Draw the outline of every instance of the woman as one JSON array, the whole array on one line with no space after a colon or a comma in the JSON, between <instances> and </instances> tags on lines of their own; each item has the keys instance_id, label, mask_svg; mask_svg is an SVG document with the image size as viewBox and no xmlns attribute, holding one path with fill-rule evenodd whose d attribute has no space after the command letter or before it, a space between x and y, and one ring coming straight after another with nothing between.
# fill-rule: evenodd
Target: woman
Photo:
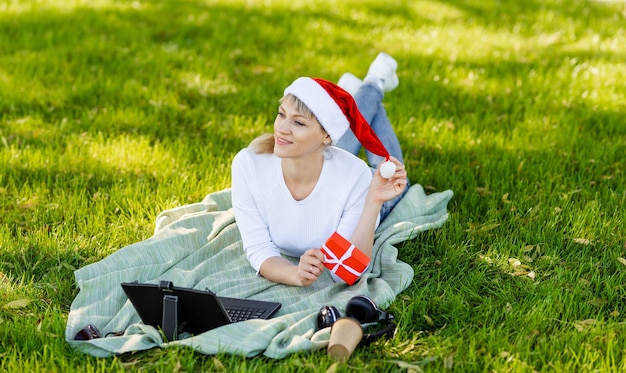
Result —
<instances>
[{"instance_id":1,"label":"woman","mask_svg":"<svg viewBox=\"0 0 626 373\"><path fill-rule=\"evenodd\" d=\"M272 281L289 285L308 286L315 282L324 271L324 256L320 249L324 242L336 231L368 256L372 255L375 229L406 191L408 182L398 141L388 120L382 104L383 92L393 90L399 84L396 72L397 62L390 56L381 52L372 63L363 82L351 74L345 74L338 83L354 93L354 98L347 91L328 81L316 78L299 78L285 89L274 125L274 134L261 136L237 154L232 163L232 199L235 216L242 238L247 258L258 274ZM386 158L395 165L395 171L383 178L380 169ZM360 150L362 144L365 148L370 167L356 155ZM299 258L299 264L295 265L283 255Z\"/></svg>"}]
</instances>

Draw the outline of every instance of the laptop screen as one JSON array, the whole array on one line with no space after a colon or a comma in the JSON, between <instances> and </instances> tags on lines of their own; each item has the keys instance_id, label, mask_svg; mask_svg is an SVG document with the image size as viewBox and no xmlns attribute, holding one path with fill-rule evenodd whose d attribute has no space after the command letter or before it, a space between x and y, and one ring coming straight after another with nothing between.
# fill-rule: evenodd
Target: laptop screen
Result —
<instances>
[{"instance_id":1,"label":"laptop screen","mask_svg":"<svg viewBox=\"0 0 626 373\"><path fill-rule=\"evenodd\" d=\"M163 281L159 284L131 283L121 283L122 287L144 324L151 325L157 328L164 329L164 303L166 308L166 314L172 321L175 314L176 332L188 332L192 334L199 334L214 328L231 323L230 319L226 311L214 293L195 289L175 287L168 281ZM168 309L167 301L173 302L174 308ZM168 339L176 339L169 335Z\"/></svg>"}]
</instances>

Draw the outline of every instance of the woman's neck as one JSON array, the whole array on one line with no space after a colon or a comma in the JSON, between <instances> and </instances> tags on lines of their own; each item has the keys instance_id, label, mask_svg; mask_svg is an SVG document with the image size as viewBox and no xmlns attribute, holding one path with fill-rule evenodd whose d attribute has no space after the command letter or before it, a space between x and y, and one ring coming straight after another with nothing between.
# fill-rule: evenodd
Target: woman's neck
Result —
<instances>
[{"instance_id":1,"label":"woman's neck","mask_svg":"<svg viewBox=\"0 0 626 373\"><path fill-rule=\"evenodd\" d=\"M281 166L282 164L283 178L292 196L296 200L301 200L306 198L312 192L320 177L324 161L323 157L316 158L304 160L300 159L288 158L282 159Z\"/></svg>"}]
</instances>

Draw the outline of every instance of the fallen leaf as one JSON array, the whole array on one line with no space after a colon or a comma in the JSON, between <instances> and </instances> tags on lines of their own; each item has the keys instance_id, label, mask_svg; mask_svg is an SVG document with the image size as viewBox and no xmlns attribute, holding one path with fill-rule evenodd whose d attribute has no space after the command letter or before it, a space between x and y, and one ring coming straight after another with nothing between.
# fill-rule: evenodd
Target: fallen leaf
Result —
<instances>
[{"instance_id":1,"label":"fallen leaf","mask_svg":"<svg viewBox=\"0 0 626 373\"><path fill-rule=\"evenodd\" d=\"M422 369L419 365L413 364L398 360L393 360L392 362L402 369L406 369L407 372L416 372L420 373L424 371Z\"/></svg>"},{"instance_id":2,"label":"fallen leaf","mask_svg":"<svg viewBox=\"0 0 626 373\"><path fill-rule=\"evenodd\" d=\"M527 273L527 276L534 280L536 279L536 273L533 271L531 271Z\"/></svg>"},{"instance_id":3,"label":"fallen leaf","mask_svg":"<svg viewBox=\"0 0 626 373\"><path fill-rule=\"evenodd\" d=\"M609 315L609 316L614 317L618 317L620 314L620 312L616 310L612 311Z\"/></svg>"},{"instance_id":4,"label":"fallen leaf","mask_svg":"<svg viewBox=\"0 0 626 373\"><path fill-rule=\"evenodd\" d=\"M34 197L30 199L22 203L21 203L20 207L23 209L31 210L37 208L39 204L38 201L37 197Z\"/></svg>"},{"instance_id":5,"label":"fallen leaf","mask_svg":"<svg viewBox=\"0 0 626 373\"><path fill-rule=\"evenodd\" d=\"M326 373L333 373L337 372L338 367L338 363L334 362L331 366L330 365L326 371Z\"/></svg>"},{"instance_id":6,"label":"fallen leaf","mask_svg":"<svg viewBox=\"0 0 626 373\"><path fill-rule=\"evenodd\" d=\"M622 258L623 257L618 257L617 260L624 265L626 265L626 259Z\"/></svg>"},{"instance_id":7,"label":"fallen leaf","mask_svg":"<svg viewBox=\"0 0 626 373\"><path fill-rule=\"evenodd\" d=\"M595 306L603 306L607 304L607 301L601 298L593 298L589 300L588 303Z\"/></svg>"},{"instance_id":8,"label":"fallen leaf","mask_svg":"<svg viewBox=\"0 0 626 373\"><path fill-rule=\"evenodd\" d=\"M433 322L432 318L427 315L423 315L424 318L429 326L434 326L434 322Z\"/></svg>"},{"instance_id":9,"label":"fallen leaf","mask_svg":"<svg viewBox=\"0 0 626 373\"><path fill-rule=\"evenodd\" d=\"M597 320L593 319L584 319L586 320L577 321L574 323L574 327L580 332L584 331L585 330L590 326L595 324Z\"/></svg>"},{"instance_id":10,"label":"fallen leaf","mask_svg":"<svg viewBox=\"0 0 626 373\"><path fill-rule=\"evenodd\" d=\"M17 300L7 303L6 306L8 308L14 309L27 307L29 305L30 301L29 299L21 299Z\"/></svg>"},{"instance_id":11,"label":"fallen leaf","mask_svg":"<svg viewBox=\"0 0 626 373\"><path fill-rule=\"evenodd\" d=\"M525 255L524 257L523 255L523 260L527 262L531 263L535 260L533 258L527 255Z\"/></svg>"},{"instance_id":12,"label":"fallen leaf","mask_svg":"<svg viewBox=\"0 0 626 373\"><path fill-rule=\"evenodd\" d=\"M9 279L4 273L0 272L0 283L4 283L7 284L11 281Z\"/></svg>"},{"instance_id":13,"label":"fallen leaf","mask_svg":"<svg viewBox=\"0 0 626 373\"><path fill-rule=\"evenodd\" d=\"M222 371L224 370L224 366L223 364L219 359L214 357L213 359L213 363L215 367L218 371Z\"/></svg>"},{"instance_id":14,"label":"fallen leaf","mask_svg":"<svg viewBox=\"0 0 626 373\"><path fill-rule=\"evenodd\" d=\"M583 332L585 328L583 328L585 327L576 323L574 323L574 327L577 331L582 332Z\"/></svg>"},{"instance_id":15,"label":"fallen leaf","mask_svg":"<svg viewBox=\"0 0 626 373\"><path fill-rule=\"evenodd\" d=\"M274 70L274 68L270 66L258 65L254 66L253 65L252 70L253 74L257 75L265 73L272 73Z\"/></svg>"},{"instance_id":16,"label":"fallen leaf","mask_svg":"<svg viewBox=\"0 0 626 373\"><path fill-rule=\"evenodd\" d=\"M479 224L471 223L472 222L468 223L469 227L469 229L465 231L470 232L474 231L481 232L485 232L490 231L496 228L501 224L497 223L489 223Z\"/></svg>"},{"instance_id":17,"label":"fallen leaf","mask_svg":"<svg viewBox=\"0 0 626 373\"><path fill-rule=\"evenodd\" d=\"M63 262L59 265L71 271L75 271L76 269L75 267L70 264L66 262Z\"/></svg>"},{"instance_id":18,"label":"fallen leaf","mask_svg":"<svg viewBox=\"0 0 626 373\"><path fill-rule=\"evenodd\" d=\"M541 334L539 330L535 329L533 329L529 334L527 337L528 339L533 338L539 336Z\"/></svg>"},{"instance_id":19,"label":"fallen leaf","mask_svg":"<svg viewBox=\"0 0 626 373\"><path fill-rule=\"evenodd\" d=\"M475 189L476 193L484 197L485 196L489 196L493 193L486 188L484 187L476 187Z\"/></svg>"},{"instance_id":20,"label":"fallen leaf","mask_svg":"<svg viewBox=\"0 0 626 373\"><path fill-rule=\"evenodd\" d=\"M448 370L452 370L454 367L454 357L456 353L452 352L454 353L451 353L444 358L444 369Z\"/></svg>"},{"instance_id":21,"label":"fallen leaf","mask_svg":"<svg viewBox=\"0 0 626 373\"><path fill-rule=\"evenodd\" d=\"M584 238L575 238L574 241L575 242L582 245L590 245L593 243L589 240Z\"/></svg>"},{"instance_id":22,"label":"fallen leaf","mask_svg":"<svg viewBox=\"0 0 626 373\"><path fill-rule=\"evenodd\" d=\"M509 263L514 267L516 267L521 265L521 261L515 258L509 258Z\"/></svg>"}]
</instances>

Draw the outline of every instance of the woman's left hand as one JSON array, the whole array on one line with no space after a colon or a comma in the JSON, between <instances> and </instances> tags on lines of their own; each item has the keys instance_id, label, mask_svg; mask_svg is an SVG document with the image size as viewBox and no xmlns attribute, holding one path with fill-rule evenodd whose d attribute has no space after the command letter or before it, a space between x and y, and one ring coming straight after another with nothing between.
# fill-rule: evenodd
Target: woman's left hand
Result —
<instances>
[{"instance_id":1,"label":"woman's left hand","mask_svg":"<svg viewBox=\"0 0 626 373\"><path fill-rule=\"evenodd\" d=\"M398 196L403 192L407 185L407 175L405 167L396 157L390 157L390 161L394 163L396 167L395 173L388 179L381 176L380 172L380 168L383 162L379 165L373 177L370 187L370 192L375 199L382 204L382 203L390 200Z\"/></svg>"},{"instance_id":2,"label":"woman's left hand","mask_svg":"<svg viewBox=\"0 0 626 373\"><path fill-rule=\"evenodd\" d=\"M308 286L318 280L324 269L324 262L325 258L324 255L320 249L309 249L302 255L301 255L296 274L296 283L300 286Z\"/></svg>"}]
</instances>

